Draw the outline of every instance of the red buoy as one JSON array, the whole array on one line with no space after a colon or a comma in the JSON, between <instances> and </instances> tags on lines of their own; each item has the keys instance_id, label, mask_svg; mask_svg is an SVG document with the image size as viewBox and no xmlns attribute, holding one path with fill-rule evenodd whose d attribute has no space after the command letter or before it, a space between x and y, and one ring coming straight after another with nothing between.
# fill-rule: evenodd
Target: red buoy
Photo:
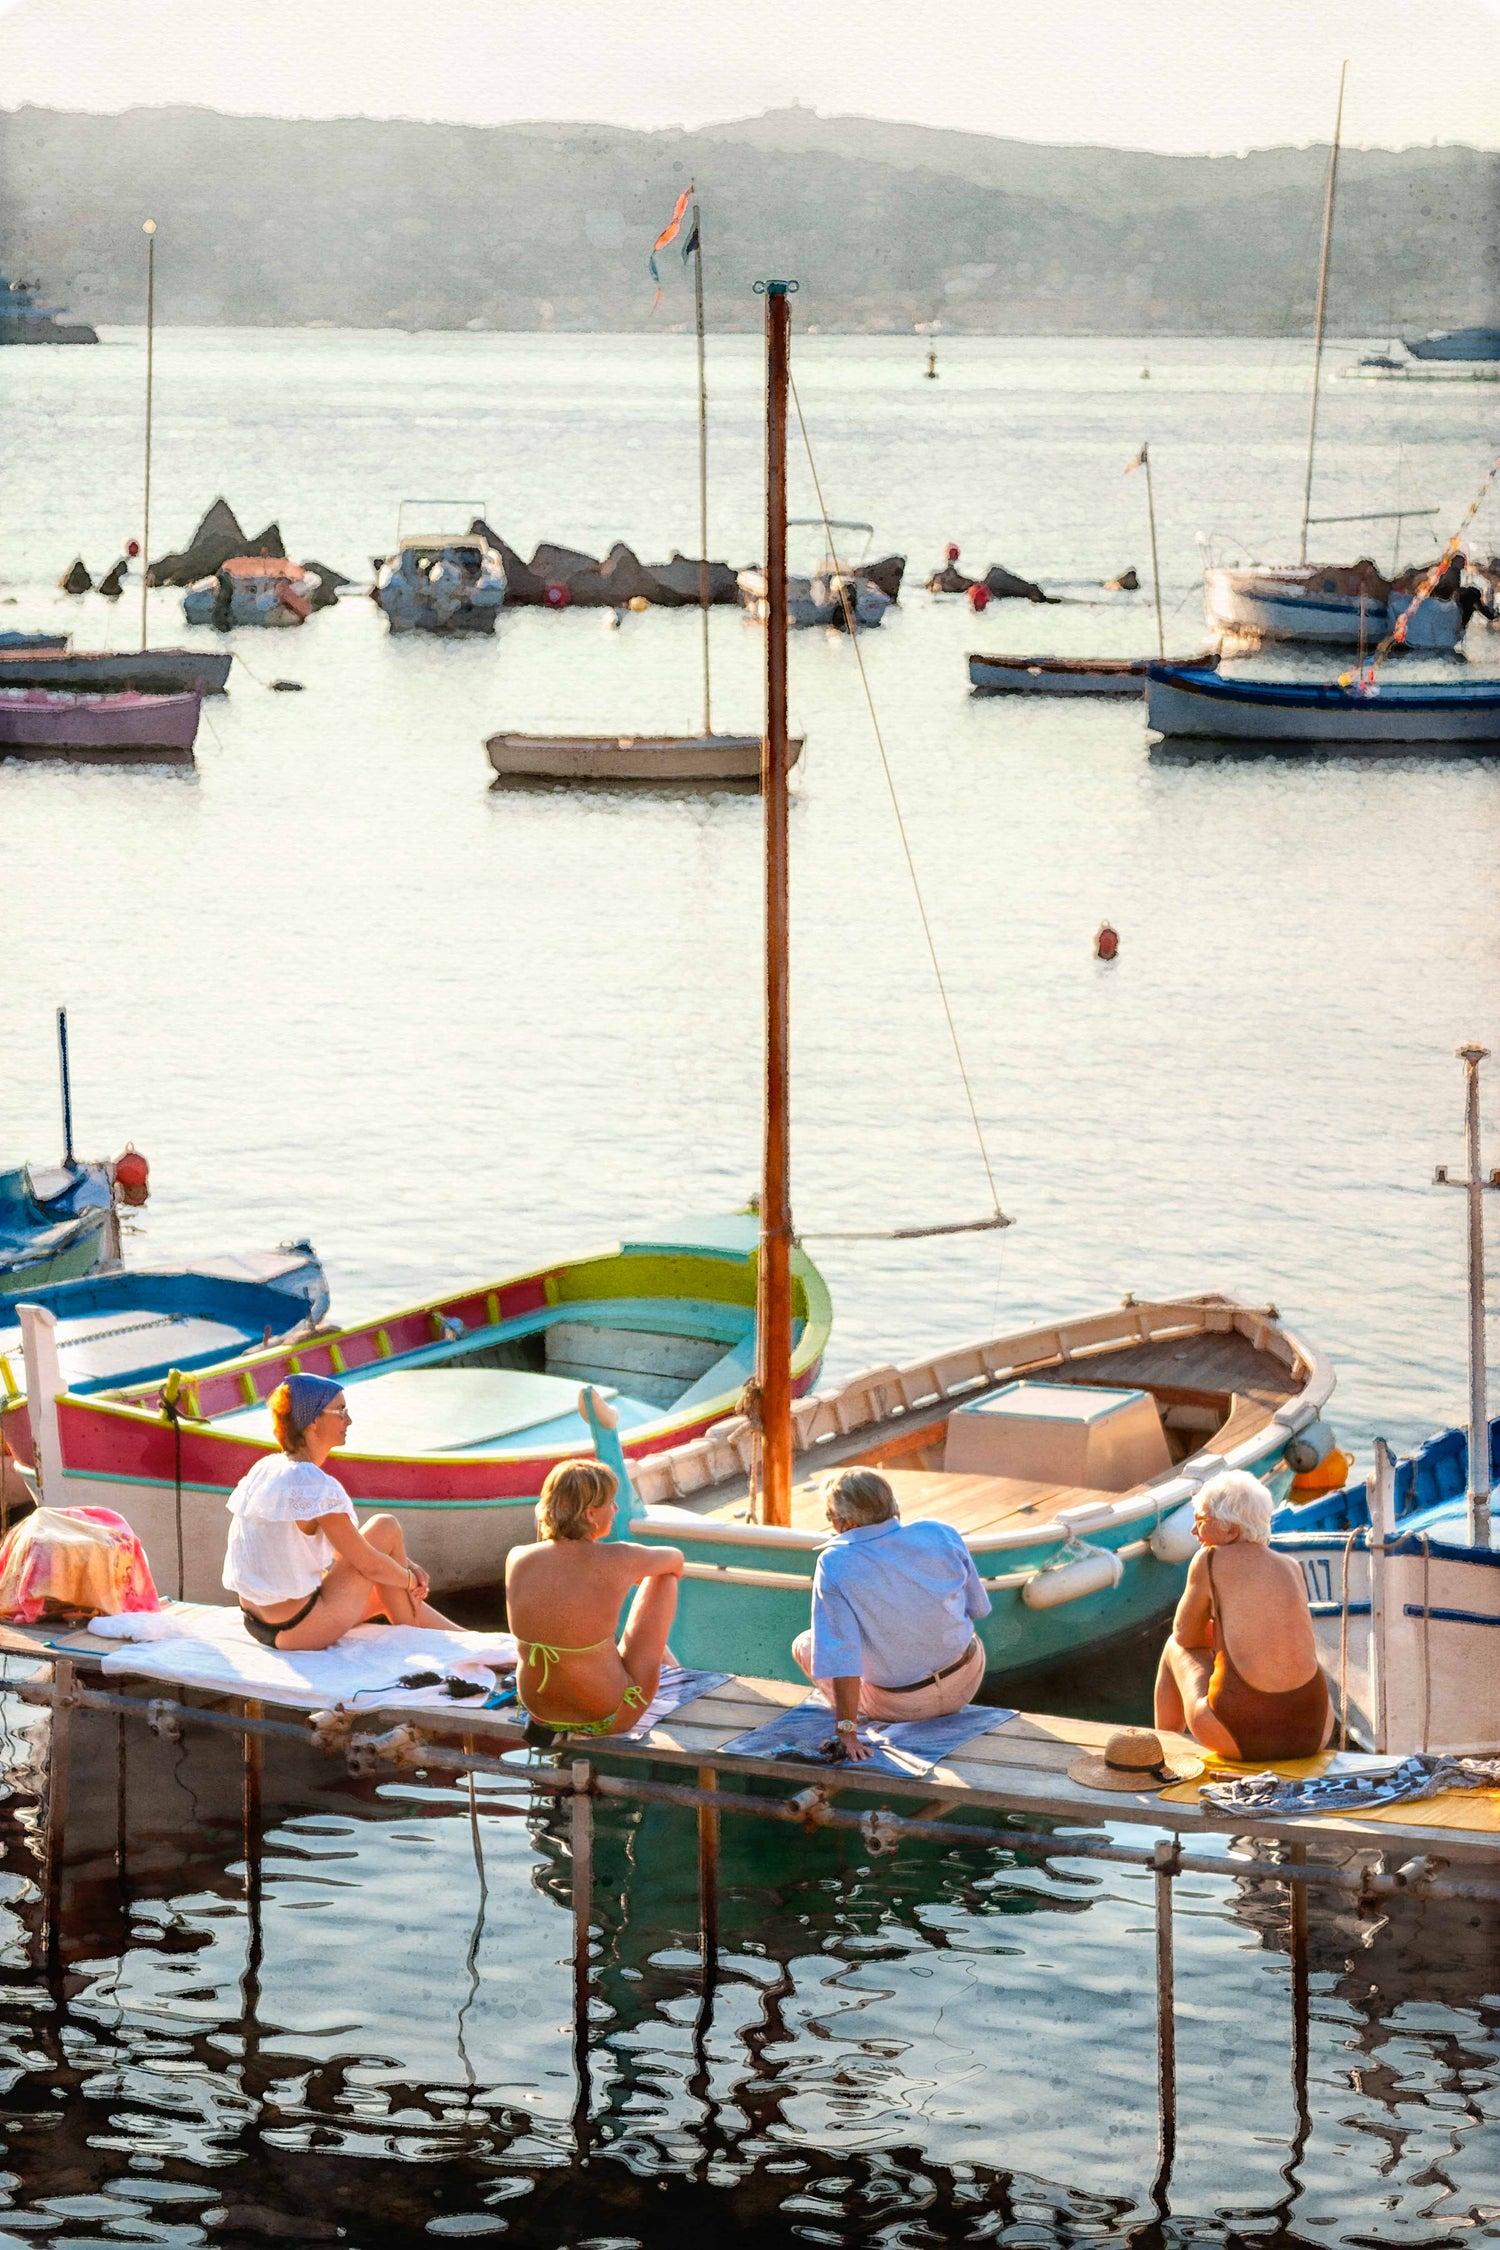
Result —
<instances>
[{"instance_id":1,"label":"red buoy","mask_svg":"<svg viewBox=\"0 0 1500 2250\"><path fill-rule=\"evenodd\" d=\"M1103 961L1113 961L1117 956L1120 942L1119 933L1106 921L1100 924L1094 940L1094 949L1096 958Z\"/></svg>"},{"instance_id":2,"label":"red buoy","mask_svg":"<svg viewBox=\"0 0 1500 2250\"><path fill-rule=\"evenodd\" d=\"M546 605L558 610L571 604L571 594L567 584L560 582L549 582L545 585L543 598Z\"/></svg>"},{"instance_id":3,"label":"red buoy","mask_svg":"<svg viewBox=\"0 0 1500 2250\"><path fill-rule=\"evenodd\" d=\"M945 556L948 563L952 564L958 561L960 554L960 549L957 544L949 543L945 550Z\"/></svg>"},{"instance_id":4,"label":"red buoy","mask_svg":"<svg viewBox=\"0 0 1500 2250\"><path fill-rule=\"evenodd\" d=\"M979 580L967 588L967 599L972 611L981 612L987 607L992 597L989 587Z\"/></svg>"},{"instance_id":5,"label":"red buoy","mask_svg":"<svg viewBox=\"0 0 1500 2250\"><path fill-rule=\"evenodd\" d=\"M126 542L125 551L127 556L133 560L137 558L141 551L139 542L132 539Z\"/></svg>"},{"instance_id":6,"label":"red buoy","mask_svg":"<svg viewBox=\"0 0 1500 2250\"><path fill-rule=\"evenodd\" d=\"M127 1144L126 1150L116 1161L113 1168L115 1188L121 1202L132 1207L140 1207L146 1203L149 1193L149 1165L147 1159L131 1144Z\"/></svg>"}]
</instances>

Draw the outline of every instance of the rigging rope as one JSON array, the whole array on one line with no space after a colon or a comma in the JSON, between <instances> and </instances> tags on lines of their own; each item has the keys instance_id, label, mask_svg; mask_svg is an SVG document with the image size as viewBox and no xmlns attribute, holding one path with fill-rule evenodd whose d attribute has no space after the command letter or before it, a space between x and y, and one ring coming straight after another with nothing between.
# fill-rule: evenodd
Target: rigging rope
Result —
<instances>
[{"instance_id":1,"label":"rigging rope","mask_svg":"<svg viewBox=\"0 0 1500 2250\"><path fill-rule=\"evenodd\" d=\"M983 1223L989 1226L1010 1224L1001 1209L996 1182L941 965L926 907L859 641L853 598L846 576L838 562L831 524L795 379L789 375L789 384L830 558L833 563L850 642L852 646L919 915L993 1205L994 1218ZM968 1231L959 1227L898 1230L904 1234Z\"/></svg>"},{"instance_id":2,"label":"rigging rope","mask_svg":"<svg viewBox=\"0 0 1500 2250\"><path fill-rule=\"evenodd\" d=\"M1406 643L1410 620L1429 597L1451 563L1465 548L1467 531L1484 504L1500 472L1500 454L1490 464L1477 492L1436 562L1424 574L1409 605L1400 615L1393 629L1378 646L1366 664L1340 676L1338 685L1362 694L1375 693L1375 669L1396 647Z\"/></svg>"}]
</instances>

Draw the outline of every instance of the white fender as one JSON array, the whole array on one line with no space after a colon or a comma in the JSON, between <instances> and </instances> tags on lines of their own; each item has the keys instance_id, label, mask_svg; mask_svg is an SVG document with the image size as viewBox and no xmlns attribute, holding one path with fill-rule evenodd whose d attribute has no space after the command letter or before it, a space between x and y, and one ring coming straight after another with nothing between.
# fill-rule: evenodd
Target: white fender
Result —
<instances>
[{"instance_id":1,"label":"white fender","mask_svg":"<svg viewBox=\"0 0 1500 2250\"><path fill-rule=\"evenodd\" d=\"M1174 1565L1188 1561L1199 1545L1194 1523L1194 1510L1192 1502L1186 1502L1165 1516L1148 1540L1150 1550L1161 1562Z\"/></svg>"},{"instance_id":2,"label":"white fender","mask_svg":"<svg viewBox=\"0 0 1500 2250\"><path fill-rule=\"evenodd\" d=\"M1335 1445L1335 1433L1329 1424L1321 1419L1314 1419L1289 1439L1284 1450L1284 1459L1296 1474L1304 1475L1322 1465Z\"/></svg>"},{"instance_id":3,"label":"white fender","mask_svg":"<svg viewBox=\"0 0 1500 2250\"><path fill-rule=\"evenodd\" d=\"M1090 1547L1070 1561L1037 1571L1021 1588L1022 1602L1034 1609L1049 1609L1118 1586L1124 1574L1124 1566L1118 1554L1110 1549Z\"/></svg>"}]
</instances>

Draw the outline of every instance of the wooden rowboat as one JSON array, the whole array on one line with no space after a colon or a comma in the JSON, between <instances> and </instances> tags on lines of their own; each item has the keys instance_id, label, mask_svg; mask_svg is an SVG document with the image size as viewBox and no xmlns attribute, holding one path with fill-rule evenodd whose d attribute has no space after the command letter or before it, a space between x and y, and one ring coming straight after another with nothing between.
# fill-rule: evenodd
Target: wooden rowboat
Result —
<instances>
[{"instance_id":1,"label":"wooden rowboat","mask_svg":"<svg viewBox=\"0 0 1500 2250\"><path fill-rule=\"evenodd\" d=\"M130 692L93 696L0 686L0 756L41 758L76 757L110 760L191 759L202 699L196 692L167 696L144 696Z\"/></svg>"},{"instance_id":2,"label":"wooden rowboat","mask_svg":"<svg viewBox=\"0 0 1500 2250\"><path fill-rule=\"evenodd\" d=\"M761 774L761 736L719 734L590 736L499 733L488 738L486 746L490 764L500 781L518 778L645 782L757 782ZM803 748L800 739L795 744L793 762Z\"/></svg>"},{"instance_id":3,"label":"wooden rowboat","mask_svg":"<svg viewBox=\"0 0 1500 2250\"><path fill-rule=\"evenodd\" d=\"M344 1382L352 1411L352 1437L329 1464L359 1506L394 1511L439 1593L500 1582L509 1546L533 1537L535 1497L556 1461L590 1449L576 1402L581 1381L611 1396L631 1456L688 1441L734 1411L754 1361L757 1222L735 1215L637 1235L596 1253L452 1293L375 1321L233 1358L183 1380L172 1402L159 1381L83 1396L64 1392L57 1365L27 1368L44 1488L51 1503L115 1508L140 1535L164 1591L176 1594L179 1515L186 1599L220 1600L229 1493L254 1462L274 1449L266 1400L289 1372L314 1372ZM831 1323L828 1292L812 1263L799 1255L795 1277L794 1381L800 1391L816 1378Z\"/></svg>"},{"instance_id":4,"label":"wooden rowboat","mask_svg":"<svg viewBox=\"0 0 1500 2250\"><path fill-rule=\"evenodd\" d=\"M1143 694L1153 658L1073 658L970 654L967 660L971 687L976 694L1139 696ZM1190 661L1211 667L1214 658L1206 654Z\"/></svg>"},{"instance_id":5,"label":"wooden rowboat","mask_svg":"<svg viewBox=\"0 0 1500 2250\"><path fill-rule=\"evenodd\" d=\"M9 649L0 643L0 685L106 693L124 691L161 695L195 691L203 695L224 693L233 658L232 652L176 648L141 651L37 651L25 648Z\"/></svg>"},{"instance_id":6,"label":"wooden rowboat","mask_svg":"<svg viewBox=\"0 0 1500 2250\"><path fill-rule=\"evenodd\" d=\"M860 1374L793 1407L795 1481L787 1526L748 1521L761 1432L741 1415L694 1442L630 1465L634 1513L627 1536L682 1545L690 1558L672 1638L681 1661L795 1680L790 1643L807 1622L811 1578L828 1535L820 1489L824 1472L857 1464L879 1467L894 1486L903 1522L935 1516L961 1531L994 1606L979 1626L990 1683L1007 1687L1064 1659L1087 1658L1171 1614L1196 1545L1191 1502L1198 1485L1224 1467L1251 1470L1284 1495L1294 1472L1331 1451L1332 1435L1320 1417L1335 1382L1328 1360L1283 1328L1274 1312L1211 1294L1122 1307ZM1064 1459L1090 1424L1101 1434L1126 1417L1131 1433L1082 1456L1104 1466L1091 1482L1038 1473L1037 1432ZM974 1464L1008 1457L1027 1474Z\"/></svg>"},{"instance_id":7,"label":"wooden rowboat","mask_svg":"<svg viewBox=\"0 0 1500 2250\"><path fill-rule=\"evenodd\" d=\"M1310 683L1226 676L1199 668L1156 665L1150 669L1147 694L1147 726L1162 736L1362 748L1388 745L1451 748L1465 745L1500 747L1500 683L1483 679L1387 685L1366 693L1334 683Z\"/></svg>"}]
</instances>

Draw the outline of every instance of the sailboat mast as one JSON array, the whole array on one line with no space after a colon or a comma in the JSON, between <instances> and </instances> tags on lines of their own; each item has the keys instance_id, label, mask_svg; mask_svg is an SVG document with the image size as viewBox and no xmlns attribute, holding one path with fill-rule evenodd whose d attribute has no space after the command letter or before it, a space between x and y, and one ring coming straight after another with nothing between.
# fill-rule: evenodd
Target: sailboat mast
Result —
<instances>
[{"instance_id":1,"label":"sailboat mast","mask_svg":"<svg viewBox=\"0 0 1500 2250\"><path fill-rule=\"evenodd\" d=\"M702 633L703 735L712 734L709 620L711 597L708 539L707 417L703 256L700 210L696 201L692 207L698 388L700 559L699 564L699 595Z\"/></svg>"},{"instance_id":2,"label":"sailboat mast","mask_svg":"<svg viewBox=\"0 0 1500 2250\"><path fill-rule=\"evenodd\" d=\"M1320 392L1320 377L1326 315L1327 293L1347 67L1347 61L1342 65L1333 140L1330 149L1326 183L1315 319L1315 341L1299 556L1302 565L1308 561L1308 536Z\"/></svg>"},{"instance_id":3,"label":"sailboat mast","mask_svg":"<svg viewBox=\"0 0 1500 2250\"><path fill-rule=\"evenodd\" d=\"M775 1525L790 1525L792 1476L791 1305L792 1230L789 1183L789 902L787 526L787 418L789 371L789 294L796 284L773 280L765 283L767 372L766 411L766 719L761 774L765 829L765 1105L757 1300L756 1351L763 1447L761 1521Z\"/></svg>"},{"instance_id":4,"label":"sailboat mast","mask_svg":"<svg viewBox=\"0 0 1500 2250\"><path fill-rule=\"evenodd\" d=\"M142 547L140 560L141 576L141 614L140 637L142 654L148 647L148 607L152 457L153 392L154 384L154 276L156 221L149 219L142 224L148 243L147 287L147 312Z\"/></svg>"}]
</instances>

